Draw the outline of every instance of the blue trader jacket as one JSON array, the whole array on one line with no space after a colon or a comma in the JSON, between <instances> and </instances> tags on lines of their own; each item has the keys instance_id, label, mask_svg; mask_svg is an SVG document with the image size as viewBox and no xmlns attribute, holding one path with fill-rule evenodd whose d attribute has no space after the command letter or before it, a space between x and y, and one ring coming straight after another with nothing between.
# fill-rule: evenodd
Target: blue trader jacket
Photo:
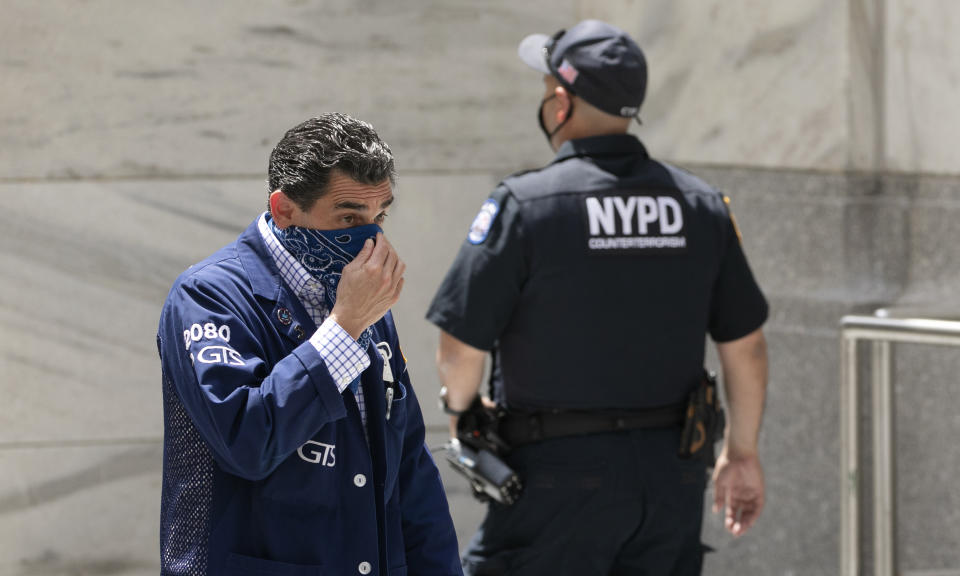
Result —
<instances>
[{"instance_id":1,"label":"blue trader jacket","mask_svg":"<svg viewBox=\"0 0 960 576\"><path fill-rule=\"evenodd\" d=\"M286 288L254 222L236 241L179 276L162 310L158 335L163 377L165 435L161 522L161 562L163 575L297 576L344 575L462 575L454 529L436 465L424 443L424 422L407 370L390 313L376 324L368 354L372 363L361 376L368 421L368 444L353 393L340 394L321 356L308 340L316 327L296 297Z\"/></svg>"}]
</instances>

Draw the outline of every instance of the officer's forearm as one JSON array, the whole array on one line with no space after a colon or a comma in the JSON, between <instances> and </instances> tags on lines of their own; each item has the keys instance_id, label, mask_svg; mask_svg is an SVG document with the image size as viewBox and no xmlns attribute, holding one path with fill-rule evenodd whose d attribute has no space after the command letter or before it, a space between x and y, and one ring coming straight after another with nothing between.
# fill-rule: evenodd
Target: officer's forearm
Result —
<instances>
[{"instance_id":1,"label":"officer's forearm","mask_svg":"<svg viewBox=\"0 0 960 576\"><path fill-rule=\"evenodd\" d=\"M758 329L749 335L734 341L716 344L723 369L725 389L729 415L725 440L725 447L732 458L752 456L756 455L758 438L765 402L767 378L767 360L766 343L762 330Z\"/></svg>"},{"instance_id":2,"label":"officer's forearm","mask_svg":"<svg viewBox=\"0 0 960 576\"><path fill-rule=\"evenodd\" d=\"M471 346L457 339L445 332L441 331L436 360L440 381L447 389L447 405L451 410L458 411L466 410L478 393L483 374L486 352ZM455 435L456 417L451 419L451 433Z\"/></svg>"}]
</instances>

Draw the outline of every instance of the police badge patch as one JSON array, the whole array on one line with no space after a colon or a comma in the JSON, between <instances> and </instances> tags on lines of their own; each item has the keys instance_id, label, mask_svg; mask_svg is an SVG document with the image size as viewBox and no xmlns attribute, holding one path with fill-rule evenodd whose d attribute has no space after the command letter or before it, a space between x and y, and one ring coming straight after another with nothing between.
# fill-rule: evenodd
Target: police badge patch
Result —
<instances>
[{"instance_id":1,"label":"police badge patch","mask_svg":"<svg viewBox=\"0 0 960 576\"><path fill-rule=\"evenodd\" d=\"M469 243L476 245L484 242L492 226L495 217L499 209L497 201L492 198L488 198L484 203L472 224L468 236Z\"/></svg>"}]
</instances>

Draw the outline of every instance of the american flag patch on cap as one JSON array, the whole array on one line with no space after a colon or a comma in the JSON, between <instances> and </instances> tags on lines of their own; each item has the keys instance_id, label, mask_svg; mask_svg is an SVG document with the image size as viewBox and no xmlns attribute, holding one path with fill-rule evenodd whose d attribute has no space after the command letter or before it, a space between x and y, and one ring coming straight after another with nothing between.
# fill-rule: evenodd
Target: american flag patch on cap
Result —
<instances>
[{"instance_id":1,"label":"american flag patch on cap","mask_svg":"<svg viewBox=\"0 0 960 576\"><path fill-rule=\"evenodd\" d=\"M576 80L579 74L579 72L565 59L564 59L557 71L562 78L568 83L572 85Z\"/></svg>"}]
</instances>

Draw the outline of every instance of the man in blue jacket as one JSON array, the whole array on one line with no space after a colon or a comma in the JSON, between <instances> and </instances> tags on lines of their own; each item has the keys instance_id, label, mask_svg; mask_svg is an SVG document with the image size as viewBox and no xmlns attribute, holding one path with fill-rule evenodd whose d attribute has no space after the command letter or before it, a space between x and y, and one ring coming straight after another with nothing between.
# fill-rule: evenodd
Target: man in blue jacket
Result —
<instances>
[{"instance_id":1,"label":"man in blue jacket","mask_svg":"<svg viewBox=\"0 0 960 576\"><path fill-rule=\"evenodd\" d=\"M162 575L448 575L461 574L456 537L437 469L425 445L422 415L407 372L390 309L401 292L405 266L379 228L393 200L394 164L392 153L369 124L341 114L327 114L291 128L272 152L269 165L269 212L258 217L236 241L186 271L176 280L162 311L157 341L162 363L165 431L161 532Z\"/></svg>"}]
</instances>

